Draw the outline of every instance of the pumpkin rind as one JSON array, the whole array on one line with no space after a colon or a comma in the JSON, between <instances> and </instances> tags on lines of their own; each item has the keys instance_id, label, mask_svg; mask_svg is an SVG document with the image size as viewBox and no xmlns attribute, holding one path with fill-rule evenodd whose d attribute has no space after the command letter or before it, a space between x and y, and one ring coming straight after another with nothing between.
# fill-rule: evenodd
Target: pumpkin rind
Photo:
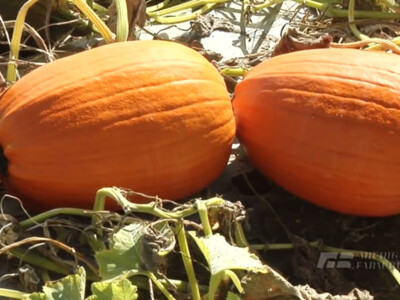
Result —
<instances>
[{"instance_id":1,"label":"pumpkin rind","mask_svg":"<svg viewBox=\"0 0 400 300\"><path fill-rule=\"evenodd\" d=\"M133 41L106 45L64 58L38 68L17 81L4 95L0 102L0 143L9 162L7 176L3 179L8 189L24 199L29 199L29 205L44 208L64 206L92 207L97 189L108 186L120 186L144 193L170 199L179 199L192 194L204 188L222 172L226 165L235 133L235 125L230 98L222 78L216 69L203 57L192 49L176 43L161 41Z\"/></svg>"},{"instance_id":2,"label":"pumpkin rind","mask_svg":"<svg viewBox=\"0 0 400 300\"><path fill-rule=\"evenodd\" d=\"M255 165L266 175L277 183L293 193L322 207L349 214L374 216L394 215L400 212L400 59L397 55L348 49L316 49L296 52L275 57L256 66L237 87L233 103L234 111L237 121L237 134Z\"/></svg>"}]
</instances>

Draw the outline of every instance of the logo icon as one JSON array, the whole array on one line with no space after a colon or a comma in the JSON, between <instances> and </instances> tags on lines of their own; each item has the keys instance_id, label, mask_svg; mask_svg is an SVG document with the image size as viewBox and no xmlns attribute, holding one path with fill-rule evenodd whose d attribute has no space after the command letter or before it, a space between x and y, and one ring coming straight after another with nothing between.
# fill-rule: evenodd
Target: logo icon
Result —
<instances>
[{"instance_id":1,"label":"logo icon","mask_svg":"<svg viewBox=\"0 0 400 300\"><path fill-rule=\"evenodd\" d=\"M351 269L352 265L351 266L351 261L354 257L355 256L351 253L343 252L321 252L319 258L317 265L317 268L325 269L331 269L335 268L342 269Z\"/></svg>"}]
</instances>

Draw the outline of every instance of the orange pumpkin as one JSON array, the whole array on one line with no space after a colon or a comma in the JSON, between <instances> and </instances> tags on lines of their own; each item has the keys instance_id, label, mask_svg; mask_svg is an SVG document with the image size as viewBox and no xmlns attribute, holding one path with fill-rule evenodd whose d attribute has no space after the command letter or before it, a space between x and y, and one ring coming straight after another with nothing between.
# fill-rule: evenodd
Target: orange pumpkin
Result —
<instances>
[{"instance_id":1,"label":"orange pumpkin","mask_svg":"<svg viewBox=\"0 0 400 300\"><path fill-rule=\"evenodd\" d=\"M132 41L106 45L61 59L38 68L17 81L3 96L0 102L0 144L3 150L3 163L8 162L2 179L9 191L26 200L27 205L42 209L63 206L92 207L97 189L109 186L120 186L144 193L170 199L180 199L204 188L222 172L228 160L235 133L235 123L230 98L220 73L203 57L192 49L176 43L163 41Z\"/></svg>"},{"instance_id":2,"label":"orange pumpkin","mask_svg":"<svg viewBox=\"0 0 400 300\"><path fill-rule=\"evenodd\" d=\"M250 158L263 173L283 187L299 196L325 208L356 215L379 216L391 215L400 213L400 57L393 54L346 49L320 49L296 52L275 57L256 66L237 87L233 105L238 127L238 136L248 152Z\"/></svg>"}]
</instances>

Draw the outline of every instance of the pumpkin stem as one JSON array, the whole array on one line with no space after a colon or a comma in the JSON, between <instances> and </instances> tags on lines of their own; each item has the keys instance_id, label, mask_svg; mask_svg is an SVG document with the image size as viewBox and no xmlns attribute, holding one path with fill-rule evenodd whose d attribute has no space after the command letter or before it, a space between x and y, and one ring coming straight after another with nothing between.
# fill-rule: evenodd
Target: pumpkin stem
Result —
<instances>
[{"instance_id":1,"label":"pumpkin stem","mask_svg":"<svg viewBox=\"0 0 400 300\"><path fill-rule=\"evenodd\" d=\"M5 155L2 147L0 147L0 174L3 175L7 175L8 173L8 169L9 161L7 157Z\"/></svg>"}]
</instances>

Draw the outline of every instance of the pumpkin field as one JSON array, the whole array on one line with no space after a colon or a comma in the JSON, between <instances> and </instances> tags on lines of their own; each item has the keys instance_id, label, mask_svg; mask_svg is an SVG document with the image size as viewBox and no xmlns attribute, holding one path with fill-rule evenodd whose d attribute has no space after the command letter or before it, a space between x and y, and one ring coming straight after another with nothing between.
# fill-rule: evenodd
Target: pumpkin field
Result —
<instances>
[{"instance_id":1,"label":"pumpkin field","mask_svg":"<svg viewBox=\"0 0 400 300\"><path fill-rule=\"evenodd\" d=\"M212 300L400 300L400 2L394 0L5 0L0 2L0 299L69 300L175 299Z\"/></svg>"}]
</instances>

